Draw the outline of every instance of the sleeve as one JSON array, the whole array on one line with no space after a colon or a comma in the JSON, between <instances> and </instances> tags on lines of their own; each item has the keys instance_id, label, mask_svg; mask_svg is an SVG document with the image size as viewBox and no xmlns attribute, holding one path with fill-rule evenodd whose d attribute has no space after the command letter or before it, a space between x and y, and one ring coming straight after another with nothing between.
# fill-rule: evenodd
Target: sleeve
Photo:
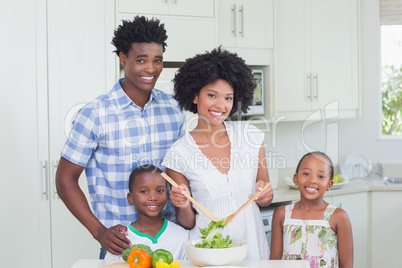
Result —
<instances>
[{"instance_id":1,"label":"sleeve","mask_svg":"<svg viewBox=\"0 0 402 268\"><path fill-rule=\"evenodd\" d=\"M184 161L187 159L180 151L184 152L182 151L186 148L183 148L182 143L182 139L186 139L183 137L179 140L169 148L166 154L162 163L162 166L183 174L185 170L186 165Z\"/></svg>"},{"instance_id":2,"label":"sleeve","mask_svg":"<svg viewBox=\"0 0 402 268\"><path fill-rule=\"evenodd\" d=\"M244 139L244 140L249 147L260 150L261 145L264 141L265 134L259 129L256 126L252 125L248 122L243 122L239 124L240 129L238 129L239 133L242 131Z\"/></svg>"},{"instance_id":3,"label":"sleeve","mask_svg":"<svg viewBox=\"0 0 402 268\"><path fill-rule=\"evenodd\" d=\"M85 167L89 159L96 148L98 143L99 138L99 119L96 112L93 108L87 107L83 107L77 114L72 123L72 127L70 131L69 135L63 148L61 154L62 157L75 164Z\"/></svg>"},{"instance_id":4,"label":"sleeve","mask_svg":"<svg viewBox=\"0 0 402 268\"><path fill-rule=\"evenodd\" d=\"M179 129L179 139L183 137L185 133L186 119L185 115L182 109L181 111L181 121Z\"/></svg>"}]
</instances>

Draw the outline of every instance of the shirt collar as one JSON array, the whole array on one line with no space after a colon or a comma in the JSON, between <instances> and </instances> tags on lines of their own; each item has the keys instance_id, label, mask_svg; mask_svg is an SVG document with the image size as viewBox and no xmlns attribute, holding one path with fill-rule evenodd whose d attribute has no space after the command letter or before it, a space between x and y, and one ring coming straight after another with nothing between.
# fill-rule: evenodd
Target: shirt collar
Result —
<instances>
[{"instance_id":1,"label":"shirt collar","mask_svg":"<svg viewBox=\"0 0 402 268\"><path fill-rule=\"evenodd\" d=\"M112 94L116 102L116 105L121 109L123 109L132 104L137 107L138 107L128 96L124 91L121 86L122 82L123 84L124 78L121 78L114 86L112 92ZM145 107L146 107L154 100L159 103L162 99L159 92L154 89L151 92L150 98L146 104L145 103Z\"/></svg>"}]
</instances>

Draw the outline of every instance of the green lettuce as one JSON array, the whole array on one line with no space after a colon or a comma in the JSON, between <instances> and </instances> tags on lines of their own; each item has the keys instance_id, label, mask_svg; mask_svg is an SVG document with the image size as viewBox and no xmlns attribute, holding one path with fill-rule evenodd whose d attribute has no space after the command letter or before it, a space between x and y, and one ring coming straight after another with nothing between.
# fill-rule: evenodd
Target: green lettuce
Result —
<instances>
[{"instance_id":1,"label":"green lettuce","mask_svg":"<svg viewBox=\"0 0 402 268\"><path fill-rule=\"evenodd\" d=\"M195 247L200 248L226 248L233 247L232 242L232 241L229 236L223 237L221 233L219 233L219 230L225 228L225 219L223 219L218 222L210 222L206 228L200 228L201 237L202 241L196 244Z\"/></svg>"}]
</instances>

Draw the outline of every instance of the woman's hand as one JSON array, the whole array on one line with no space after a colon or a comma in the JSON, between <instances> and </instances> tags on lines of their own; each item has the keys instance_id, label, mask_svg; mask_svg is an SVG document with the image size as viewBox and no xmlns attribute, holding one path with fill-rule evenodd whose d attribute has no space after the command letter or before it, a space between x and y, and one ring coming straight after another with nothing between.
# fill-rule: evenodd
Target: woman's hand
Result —
<instances>
[{"instance_id":1,"label":"woman's hand","mask_svg":"<svg viewBox=\"0 0 402 268\"><path fill-rule=\"evenodd\" d=\"M190 195L191 195L189 190L187 186L183 184L182 184L177 187L172 186L170 192L170 198L172 202L176 207L181 208L186 208L190 206L191 206L191 203L190 202L184 195L185 192Z\"/></svg>"},{"instance_id":2,"label":"woman's hand","mask_svg":"<svg viewBox=\"0 0 402 268\"><path fill-rule=\"evenodd\" d=\"M268 188L263 191L255 201L258 205L263 206L267 206L272 203L273 197L273 191L272 186L269 186ZM255 191L261 191L263 188L265 184L265 182L261 180L258 180L255 185ZM251 195L250 196L251 198Z\"/></svg>"}]
</instances>

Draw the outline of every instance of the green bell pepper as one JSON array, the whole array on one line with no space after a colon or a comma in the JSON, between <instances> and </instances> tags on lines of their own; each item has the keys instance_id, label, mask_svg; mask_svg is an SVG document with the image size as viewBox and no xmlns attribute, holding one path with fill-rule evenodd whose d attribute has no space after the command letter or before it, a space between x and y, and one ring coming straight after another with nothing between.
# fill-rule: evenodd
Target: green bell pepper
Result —
<instances>
[{"instance_id":1,"label":"green bell pepper","mask_svg":"<svg viewBox=\"0 0 402 268\"><path fill-rule=\"evenodd\" d=\"M163 261L169 264L173 262L173 257L172 253L166 250L162 249L158 249L154 251L152 255L152 263L153 267L156 267L156 262L161 261Z\"/></svg>"},{"instance_id":2,"label":"green bell pepper","mask_svg":"<svg viewBox=\"0 0 402 268\"><path fill-rule=\"evenodd\" d=\"M142 244L134 244L129 248L123 251L122 256L123 260L126 261L127 261L127 259L130 254L131 250L136 249L140 249L145 251L150 256L152 256L153 252L149 246Z\"/></svg>"}]
</instances>

